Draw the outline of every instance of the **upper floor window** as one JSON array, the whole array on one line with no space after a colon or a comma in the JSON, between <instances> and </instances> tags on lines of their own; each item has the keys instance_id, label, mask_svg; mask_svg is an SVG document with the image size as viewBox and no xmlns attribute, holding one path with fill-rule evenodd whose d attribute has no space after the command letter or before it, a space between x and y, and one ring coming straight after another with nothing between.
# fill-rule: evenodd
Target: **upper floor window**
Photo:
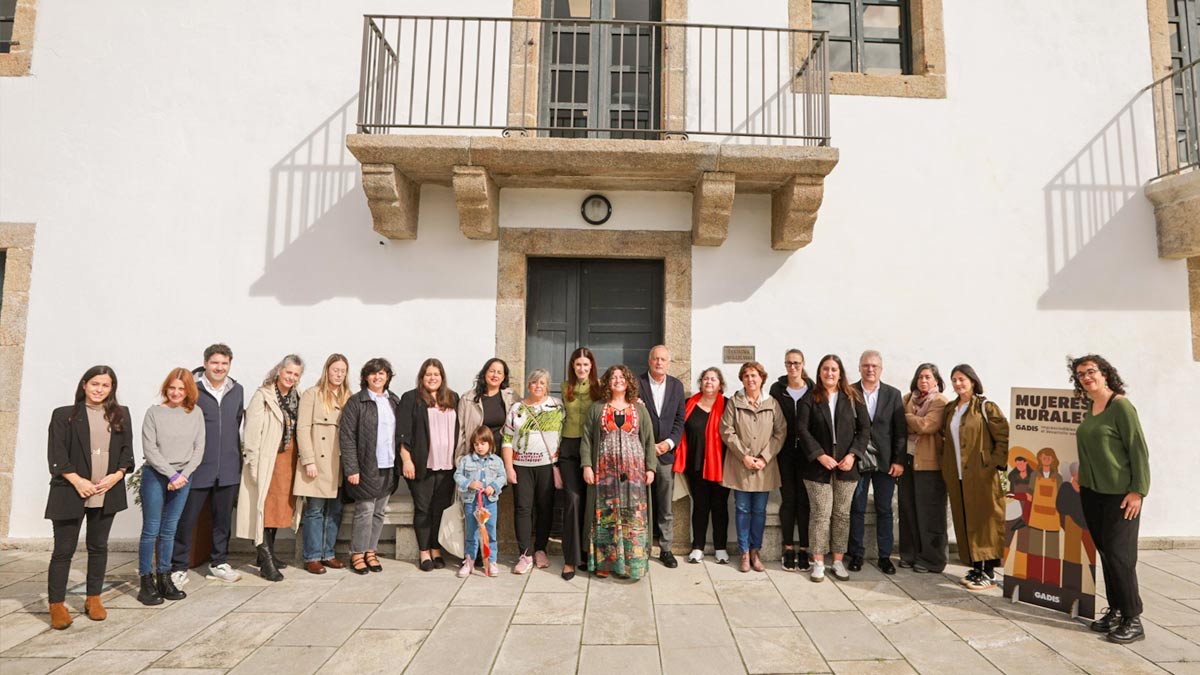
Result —
<instances>
[{"instance_id":1,"label":"upper floor window","mask_svg":"<svg viewBox=\"0 0 1200 675\"><path fill-rule=\"evenodd\" d=\"M0 53L10 53L13 40L13 30L15 22L16 8L17 0L0 0Z\"/></svg>"},{"instance_id":2,"label":"upper floor window","mask_svg":"<svg viewBox=\"0 0 1200 675\"><path fill-rule=\"evenodd\" d=\"M1168 18L1168 28L1171 56L1171 69L1176 70L1200 58L1200 16L1196 0L1167 0ZM1200 116L1196 109L1197 90L1196 71L1192 70L1176 75L1173 79L1175 131L1178 157L1181 163L1199 161L1196 135L1196 121Z\"/></svg>"},{"instance_id":3,"label":"upper floor window","mask_svg":"<svg viewBox=\"0 0 1200 675\"><path fill-rule=\"evenodd\" d=\"M650 138L649 130L657 127L660 110L661 30L656 26L622 22L661 22L660 0L543 0L544 17L565 21L546 24L541 68L539 125L557 128L549 135L567 137ZM590 21L608 21L617 23L594 23Z\"/></svg>"},{"instance_id":4,"label":"upper floor window","mask_svg":"<svg viewBox=\"0 0 1200 675\"><path fill-rule=\"evenodd\" d=\"M829 31L829 70L834 71L873 74L912 74L908 9L906 0L812 0L812 28Z\"/></svg>"}]
</instances>

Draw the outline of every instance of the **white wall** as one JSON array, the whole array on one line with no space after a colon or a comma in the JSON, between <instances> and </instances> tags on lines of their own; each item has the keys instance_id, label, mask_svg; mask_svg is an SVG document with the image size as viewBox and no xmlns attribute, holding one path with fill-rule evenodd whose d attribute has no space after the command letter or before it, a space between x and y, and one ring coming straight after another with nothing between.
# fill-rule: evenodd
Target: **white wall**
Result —
<instances>
[{"instance_id":1,"label":"white wall","mask_svg":"<svg viewBox=\"0 0 1200 675\"><path fill-rule=\"evenodd\" d=\"M468 241L459 232L452 194L442 187L423 189L419 240L381 243L371 227L355 161L343 148L356 112L362 12L414 10L372 3L274 2L191 5L40 1L32 76L0 79L0 220L37 222L13 504L12 537L47 537L45 430L51 408L68 403L78 375L93 363L111 363L121 376L121 396L139 419L169 367L197 365L204 345L222 339L235 349L233 376L251 386L288 350L311 361L306 386L329 351L346 352L355 366L375 354L392 358L406 389L421 358L433 354L445 360L452 385L461 390L495 345L496 243ZM1152 120L1142 107L1125 108L1150 78L1144 1L1119 0L1098 13L1088 1L944 0L950 98L936 101L835 96L831 123L842 160L828 180L813 245L792 254L769 250L769 198L738 196L728 242L720 248L695 248L693 367L718 362L721 344L754 344L774 377L786 347L800 346L813 362L828 351L850 358L869 346L885 352L885 379L903 386L918 361L976 364L991 395L1006 408L1009 386L1063 386L1065 354L1098 350L1120 366L1150 437L1155 477L1142 534L1195 536L1187 490L1198 466L1182 411L1200 398L1200 367L1190 359L1185 266L1156 257L1153 214L1140 189L1152 174ZM502 226L584 227L577 211L585 191L508 190L502 193ZM613 192L614 228L688 229L691 204L688 195ZM693 2L692 20L784 26L787 3ZM472 16L507 10L505 1L440 2L437 13ZM139 518L119 516L114 537L135 536ZM1119 139L1139 154L1111 155Z\"/></svg>"}]
</instances>

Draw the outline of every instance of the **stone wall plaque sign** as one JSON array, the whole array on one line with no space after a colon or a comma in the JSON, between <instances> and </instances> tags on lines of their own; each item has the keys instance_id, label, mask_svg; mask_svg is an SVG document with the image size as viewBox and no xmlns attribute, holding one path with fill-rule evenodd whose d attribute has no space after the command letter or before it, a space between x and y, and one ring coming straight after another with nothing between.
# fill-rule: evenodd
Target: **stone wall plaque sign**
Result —
<instances>
[{"instance_id":1,"label":"stone wall plaque sign","mask_svg":"<svg viewBox=\"0 0 1200 675\"><path fill-rule=\"evenodd\" d=\"M755 346L723 346L722 350L723 354L723 363L728 364L739 364L755 360Z\"/></svg>"}]
</instances>

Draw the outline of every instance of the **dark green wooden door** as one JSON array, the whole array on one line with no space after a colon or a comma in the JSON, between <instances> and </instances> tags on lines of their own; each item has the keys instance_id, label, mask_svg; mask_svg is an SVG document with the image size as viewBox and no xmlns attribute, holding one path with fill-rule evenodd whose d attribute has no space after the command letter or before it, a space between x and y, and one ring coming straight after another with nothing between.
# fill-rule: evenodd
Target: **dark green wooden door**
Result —
<instances>
[{"instance_id":1,"label":"dark green wooden door","mask_svg":"<svg viewBox=\"0 0 1200 675\"><path fill-rule=\"evenodd\" d=\"M594 352L601 372L611 365L624 363L638 373L645 370L650 348L663 342L663 261L629 260L590 260L531 258L528 263L526 369L545 368L551 371L553 395L560 396L559 383L566 378L569 354L579 346L587 346Z\"/></svg>"}]
</instances>

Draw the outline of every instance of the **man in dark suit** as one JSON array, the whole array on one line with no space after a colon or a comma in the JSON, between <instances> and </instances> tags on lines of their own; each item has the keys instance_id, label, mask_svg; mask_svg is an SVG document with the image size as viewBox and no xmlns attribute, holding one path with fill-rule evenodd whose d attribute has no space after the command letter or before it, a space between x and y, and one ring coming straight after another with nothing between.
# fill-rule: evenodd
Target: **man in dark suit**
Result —
<instances>
[{"instance_id":1,"label":"man in dark suit","mask_svg":"<svg viewBox=\"0 0 1200 675\"><path fill-rule=\"evenodd\" d=\"M681 440L685 421L685 406L684 389L681 380L667 374L672 355L664 345L657 345L650 352L648 365L650 370L639 377L639 395L650 414L658 461L655 480L652 485L653 492L654 526L660 542L660 559L667 568L675 568L678 564L671 550L671 540L673 524L673 480L674 450Z\"/></svg>"},{"instance_id":2,"label":"man in dark suit","mask_svg":"<svg viewBox=\"0 0 1200 675\"><path fill-rule=\"evenodd\" d=\"M849 560L848 569L854 572L861 571L865 552L864 539L866 508L869 490L874 487L877 522L877 538L880 570L886 574L895 574L895 567L890 559L893 545L893 497L897 478L903 473L907 448L907 427L900 390L881 382L883 366L880 352L868 349L860 358L859 367L861 379L854 385L862 394L871 418L869 451L878 459L878 470L861 473L851 506L850 525L848 548Z\"/></svg>"}]
</instances>

